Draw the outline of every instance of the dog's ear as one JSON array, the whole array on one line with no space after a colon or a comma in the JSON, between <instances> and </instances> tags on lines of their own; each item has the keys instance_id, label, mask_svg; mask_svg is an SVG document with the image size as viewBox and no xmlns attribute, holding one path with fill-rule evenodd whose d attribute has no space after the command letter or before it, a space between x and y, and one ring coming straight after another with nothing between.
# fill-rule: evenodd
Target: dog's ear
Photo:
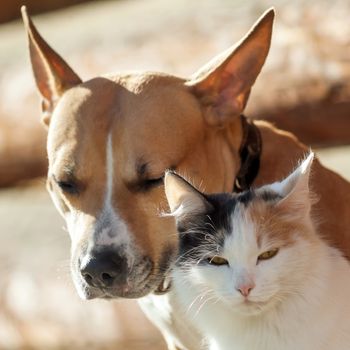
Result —
<instances>
[{"instance_id":1,"label":"dog's ear","mask_svg":"<svg viewBox=\"0 0 350 350\"><path fill-rule=\"evenodd\" d=\"M244 109L249 96L250 90L256 79L266 59L270 46L274 16L274 10L270 9L262 15L247 35L236 45L215 58L200 70L186 83L197 97L201 100L201 103L209 107L206 117L209 124L214 125L222 125L231 119L230 117L239 115Z\"/></svg>"},{"instance_id":2,"label":"dog's ear","mask_svg":"<svg viewBox=\"0 0 350 350\"><path fill-rule=\"evenodd\" d=\"M43 115L43 122L48 126L51 114L60 96L68 89L82 82L78 76L68 65L45 41L38 32L28 14L25 6L22 6L21 10L24 23L28 36L30 56L35 80L39 91L43 99L42 103Z\"/></svg>"}]
</instances>

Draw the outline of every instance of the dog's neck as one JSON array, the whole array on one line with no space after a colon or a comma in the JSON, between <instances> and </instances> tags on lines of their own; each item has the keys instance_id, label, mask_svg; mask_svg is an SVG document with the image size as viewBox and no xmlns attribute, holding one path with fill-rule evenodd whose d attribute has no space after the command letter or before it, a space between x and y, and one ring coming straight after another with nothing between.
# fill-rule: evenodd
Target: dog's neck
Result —
<instances>
[{"instance_id":1,"label":"dog's neck","mask_svg":"<svg viewBox=\"0 0 350 350\"><path fill-rule=\"evenodd\" d=\"M303 144L291 133L274 128L270 123L263 121L255 121L254 123L258 128L262 138L261 163L258 175L254 183L255 186L259 186L277 181L287 174L290 169L305 155L308 150L308 148Z\"/></svg>"},{"instance_id":2,"label":"dog's neck","mask_svg":"<svg viewBox=\"0 0 350 350\"><path fill-rule=\"evenodd\" d=\"M233 192L241 192L245 190L248 190L254 181L258 174L260 166L260 159L262 147L262 141L259 129L255 125L254 123L243 115L241 115L242 131L242 141L239 153L240 157L241 164L234 183Z\"/></svg>"},{"instance_id":3,"label":"dog's neck","mask_svg":"<svg viewBox=\"0 0 350 350\"><path fill-rule=\"evenodd\" d=\"M236 117L227 129L227 132L224 136L224 141L230 151L229 158L224 153L222 157L222 162L225 167L226 177L224 181L224 187L226 192L240 192L251 187L259 173L260 167L260 161L263 145L260 131L253 121L243 115L238 116L240 117ZM230 165L232 163L239 165L232 171ZM230 181L226 181L229 177Z\"/></svg>"}]
</instances>

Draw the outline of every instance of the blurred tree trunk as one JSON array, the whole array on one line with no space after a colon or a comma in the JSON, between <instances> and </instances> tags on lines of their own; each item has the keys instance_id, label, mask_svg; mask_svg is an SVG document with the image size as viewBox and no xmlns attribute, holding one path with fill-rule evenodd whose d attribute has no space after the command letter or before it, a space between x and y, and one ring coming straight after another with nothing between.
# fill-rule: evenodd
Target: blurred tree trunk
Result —
<instances>
[{"instance_id":1,"label":"blurred tree trunk","mask_svg":"<svg viewBox=\"0 0 350 350\"><path fill-rule=\"evenodd\" d=\"M10 186L21 181L26 180L45 175L47 171L46 140L46 131L42 125L38 122L34 124L23 127L7 122L6 124L2 119L0 126L0 187Z\"/></svg>"},{"instance_id":2,"label":"blurred tree trunk","mask_svg":"<svg viewBox=\"0 0 350 350\"><path fill-rule=\"evenodd\" d=\"M313 147L321 147L343 145L350 144L350 84L344 81L328 87L324 93L316 97L311 92L318 89L310 85L305 82L305 86L298 86L299 94L303 93L303 98L300 98L298 102L293 104L283 103L277 97L271 96L267 90L266 95L261 98L276 100L269 107L263 107L258 104L254 104L254 109L252 112L252 118L268 120L281 129L290 131L296 135L302 142Z\"/></svg>"}]
</instances>

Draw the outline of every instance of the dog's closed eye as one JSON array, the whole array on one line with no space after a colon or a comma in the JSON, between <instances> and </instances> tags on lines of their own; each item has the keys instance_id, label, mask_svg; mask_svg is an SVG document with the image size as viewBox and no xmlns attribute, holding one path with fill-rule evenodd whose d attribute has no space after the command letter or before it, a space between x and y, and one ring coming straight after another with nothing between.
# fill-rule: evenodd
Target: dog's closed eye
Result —
<instances>
[{"instance_id":1,"label":"dog's closed eye","mask_svg":"<svg viewBox=\"0 0 350 350\"><path fill-rule=\"evenodd\" d=\"M57 183L59 187L60 187L62 191L72 194L76 194L78 193L78 189L76 184L72 182L60 181L57 182Z\"/></svg>"},{"instance_id":2,"label":"dog's closed eye","mask_svg":"<svg viewBox=\"0 0 350 350\"><path fill-rule=\"evenodd\" d=\"M79 187L76 181L72 180L59 180L54 177L54 179L59 188L65 193L66 193L74 195L79 193Z\"/></svg>"},{"instance_id":3,"label":"dog's closed eye","mask_svg":"<svg viewBox=\"0 0 350 350\"><path fill-rule=\"evenodd\" d=\"M142 182L141 187L142 190L147 191L155 187L162 185L164 180L164 176L161 177L152 179L146 179Z\"/></svg>"}]
</instances>

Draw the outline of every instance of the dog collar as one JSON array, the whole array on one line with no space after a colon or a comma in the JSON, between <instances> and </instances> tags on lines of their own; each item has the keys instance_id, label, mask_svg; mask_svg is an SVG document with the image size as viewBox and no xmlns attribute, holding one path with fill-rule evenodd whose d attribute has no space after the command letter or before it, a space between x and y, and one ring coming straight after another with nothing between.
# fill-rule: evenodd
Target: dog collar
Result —
<instances>
[{"instance_id":1,"label":"dog collar","mask_svg":"<svg viewBox=\"0 0 350 350\"><path fill-rule=\"evenodd\" d=\"M249 189L256 177L259 171L260 163L260 159L262 147L262 142L261 135L259 130L252 121L243 115L240 116L242 125L243 133L242 143L241 144L239 153L241 162L241 165L237 175L234 183L233 192L241 192L245 190Z\"/></svg>"}]
</instances>

